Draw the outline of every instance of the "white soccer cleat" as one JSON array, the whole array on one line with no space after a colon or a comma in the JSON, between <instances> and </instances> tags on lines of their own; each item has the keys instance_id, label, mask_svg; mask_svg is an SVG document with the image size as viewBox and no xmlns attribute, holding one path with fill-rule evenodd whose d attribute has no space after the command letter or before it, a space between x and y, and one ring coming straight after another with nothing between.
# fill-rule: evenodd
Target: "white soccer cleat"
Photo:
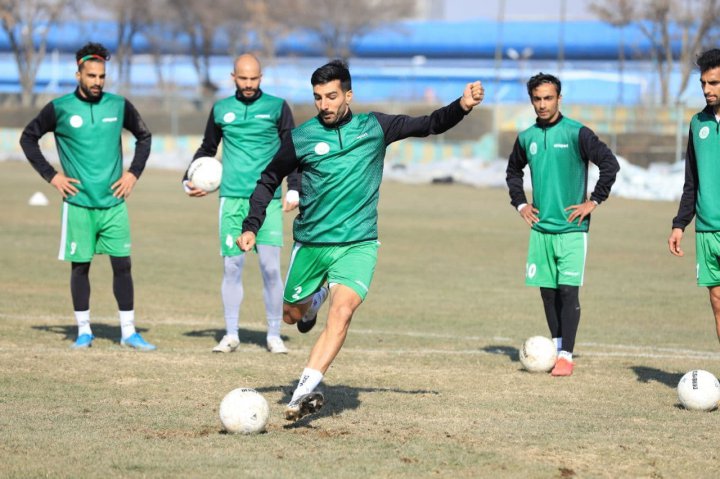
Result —
<instances>
[{"instance_id":1,"label":"white soccer cleat","mask_svg":"<svg viewBox=\"0 0 720 479\"><path fill-rule=\"evenodd\" d=\"M279 336L273 336L267 338L267 349L270 353L277 354L287 354L288 350L283 341Z\"/></svg>"},{"instance_id":2,"label":"white soccer cleat","mask_svg":"<svg viewBox=\"0 0 720 479\"><path fill-rule=\"evenodd\" d=\"M296 421L307 415L312 414L320 410L324 403L324 395L320 392L315 391L301 396L287 405L285 412L285 418L289 421Z\"/></svg>"},{"instance_id":3,"label":"white soccer cleat","mask_svg":"<svg viewBox=\"0 0 720 479\"><path fill-rule=\"evenodd\" d=\"M221 340L212 350L212 352L217 353L229 353L233 352L239 347L240 341L236 338L225 335Z\"/></svg>"}]
</instances>

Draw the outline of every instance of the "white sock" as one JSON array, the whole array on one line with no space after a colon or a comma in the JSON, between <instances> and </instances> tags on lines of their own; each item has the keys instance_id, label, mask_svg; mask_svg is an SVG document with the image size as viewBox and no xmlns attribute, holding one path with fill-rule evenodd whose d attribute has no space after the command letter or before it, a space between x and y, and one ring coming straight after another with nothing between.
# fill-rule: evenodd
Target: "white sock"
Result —
<instances>
[{"instance_id":1,"label":"white sock","mask_svg":"<svg viewBox=\"0 0 720 479\"><path fill-rule=\"evenodd\" d=\"M239 336L238 332L233 333L227 333L226 336L227 337L232 340L236 340L239 341Z\"/></svg>"},{"instance_id":2,"label":"white sock","mask_svg":"<svg viewBox=\"0 0 720 479\"><path fill-rule=\"evenodd\" d=\"M553 342L554 342L558 353L562 350L562 337L558 337L556 338L552 338Z\"/></svg>"},{"instance_id":3,"label":"white sock","mask_svg":"<svg viewBox=\"0 0 720 479\"><path fill-rule=\"evenodd\" d=\"M78 336L85 334L89 334L92 335L90 324L90 311L89 310L85 311L74 311L75 316L78 326Z\"/></svg>"},{"instance_id":4,"label":"white sock","mask_svg":"<svg viewBox=\"0 0 720 479\"><path fill-rule=\"evenodd\" d=\"M292 397L291 403L301 396L312 392L323 379L323 375L320 371L309 368L305 368L300 377L298 385Z\"/></svg>"},{"instance_id":5,"label":"white sock","mask_svg":"<svg viewBox=\"0 0 720 479\"><path fill-rule=\"evenodd\" d=\"M558 354L558 358L563 358L571 362L573 361L573 356L571 352L566 352L568 351L561 350Z\"/></svg>"},{"instance_id":6,"label":"white sock","mask_svg":"<svg viewBox=\"0 0 720 479\"><path fill-rule=\"evenodd\" d=\"M281 318L273 319L267 318L267 337L280 337L281 322Z\"/></svg>"},{"instance_id":7,"label":"white sock","mask_svg":"<svg viewBox=\"0 0 720 479\"><path fill-rule=\"evenodd\" d=\"M126 339L135 334L136 330L134 324L134 310L129 311L119 311L120 322L122 339Z\"/></svg>"},{"instance_id":8,"label":"white sock","mask_svg":"<svg viewBox=\"0 0 720 479\"><path fill-rule=\"evenodd\" d=\"M301 321L309 321L316 315L329 293L329 289L322 287L311 296L311 305L302 318Z\"/></svg>"}]
</instances>

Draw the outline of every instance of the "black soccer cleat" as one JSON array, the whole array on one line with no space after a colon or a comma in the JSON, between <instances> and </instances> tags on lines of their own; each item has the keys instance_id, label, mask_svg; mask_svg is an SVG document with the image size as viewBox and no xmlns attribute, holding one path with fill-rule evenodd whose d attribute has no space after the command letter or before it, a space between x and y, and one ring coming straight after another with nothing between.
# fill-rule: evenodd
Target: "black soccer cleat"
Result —
<instances>
[{"instance_id":1,"label":"black soccer cleat","mask_svg":"<svg viewBox=\"0 0 720 479\"><path fill-rule=\"evenodd\" d=\"M306 320L308 321L302 320L297 322L296 325L299 332L304 334L312 330L315 325L317 321L317 314L310 320Z\"/></svg>"}]
</instances>

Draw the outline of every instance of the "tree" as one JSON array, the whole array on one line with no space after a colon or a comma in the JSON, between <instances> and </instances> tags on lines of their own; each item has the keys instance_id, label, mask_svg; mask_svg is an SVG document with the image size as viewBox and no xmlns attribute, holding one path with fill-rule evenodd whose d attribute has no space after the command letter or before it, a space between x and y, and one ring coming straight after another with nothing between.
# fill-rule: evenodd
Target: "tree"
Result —
<instances>
[{"instance_id":1,"label":"tree","mask_svg":"<svg viewBox=\"0 0 720 479\"><path fill-rule=\"evenodd\" d=\"M233 11L238 8L237 2L232 0L216 0L210 4L204 0L169 0L177 15L179 21L178 25L183 34L187 37L193 64L198 75L200 83L202 96L206 98L212 97L218 88L212 81L210 77L210 59L214 51L215 42L218 38L218 33L222 30L221 26L229 19L233 18Z\"/></svg>"},{"instance_id":2,"label":"tree","mask_svg":"<svg viewBox=\"0 0 720 479\"><path fill-rule=\"evenodd\" d=\"M590 10L593 12L602 20L616 28L620 29L621 38L618 47L618 54L619 60L618 65L618 69L620 80L618 90L618 97L619 103L623 101L625 61L625 51L624 32L626 27L631 24L636 14L636 8L637 2L633 0L604 0L590 3Z\"/></svg>"},{"instance_id":3,"label":"tree","mask_svg":"<svg viewBox=\"0 0 720 479\"><path fill-rule=\"evenodd\" d=\"M133 43L137 36L145 27L149 19L149 2L145 0L95 0L98 6L104 6L111 14L116 22L117 30L116 38L117 46L113 58L117 65L117 81L119 85L126 87L130 84L131 76L133 49Z\"/></svg>"},{"instance_id":4,"label":"tree","mask_svg":"<svg viewBox=\"0 0 720 479\"><path fill-rule=\"evenodd\" d=\"M667 105L671 99L670 90L670 78L678 60L681 73L681 81L675 96L680 99L686 88L694 65L694 59L708 43L710 33L720 25L720 5L718 0L651 0L637 1L626 7L625 13L619 14L624 0L606 0L594 2L596 12L600 18L611 24L623 15L630 15L628 23L637 27L650 43L651 54L657 73L660 86L660 100L663 105Z\"/></svg>"},{"instance_id":5,"label":"tree","mask_svg":"<svg viewBox=\"0 0 720 479\"><path fill-rule=\"evenodd\" d=\"M312 31L316 33L327 57L348 59L353 51L354 41L385 23L395 21L412 15L414 4L413 0L356 0L345 2L334 0L297 0L292 22L297 26Z\"/></svg>"},{"instance_id":6,"label":"tree","mask_svg":"<svg viewBox=\"0 0 720 479\"><path fill-rule=\"evenodd\" d=\"M38 70L46 54L47 40L50 29L58 23L62 16L73 4L73 0L0 0L0 20L2 28L7 36L18 70L21 87L21 105L26 106L34 106L35 100L35 88Z\"/></svg>"}]
</instances>

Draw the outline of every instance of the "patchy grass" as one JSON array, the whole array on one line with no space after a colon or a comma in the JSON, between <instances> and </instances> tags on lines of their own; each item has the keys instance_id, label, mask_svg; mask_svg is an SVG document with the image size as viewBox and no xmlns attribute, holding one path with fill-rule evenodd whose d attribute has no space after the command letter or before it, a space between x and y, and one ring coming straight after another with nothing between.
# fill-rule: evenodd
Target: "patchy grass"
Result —
<instances>
[{"instance_id":1,"label":"patchy grass","mask_svg":"<svg viewBox=\"0 0 720 479\"><path fill-rule=\"evenodd\" d=\"M215 477L229 473L239 477L555 477L712 477L718 475L718 413L695 413L679 408L674 386L685 371L700 367L720 374L720 358L706 291L694 286L694 242L690 233L684 244L688 257L680 261L667 253L666 241L676 204L613 199L599 208L592 224L575 375L567 379L527 373L520 368L516 350L527 336L547 333L538 292L522 285L528 233L502 190L474 189L456 185L413 186L385 183L381 197L381 251L371 294L354 319L347 343L322 384L328 404L317 416L287 425L281 415L318 332L304 336L288 326L282 330L291 353L277 357L266 352L260 277L253 259L245 272L246 297L241 316L241 349L233 355L212 355L209 350L224 332L219 295L221 269L216 237L217 199L189 200L181 191L178 172L147 170L129 202L133 231L137 324L147 339L160 347L155 353L137 353L121 349L108 260L100 256L93 262L91 307L96 341L91 351L68 350L76 332L69 295L69 266L57 261L60 204L57 196L26 163L0 162L4 186L0 193L0 423L0 477ZM217 417L220 400L231 388L256 387L271 403L268 433L249 437L223 434ZM52 201L48 208L26 206L34 191L44 191Z\"/></svg>"}]
</instances>

